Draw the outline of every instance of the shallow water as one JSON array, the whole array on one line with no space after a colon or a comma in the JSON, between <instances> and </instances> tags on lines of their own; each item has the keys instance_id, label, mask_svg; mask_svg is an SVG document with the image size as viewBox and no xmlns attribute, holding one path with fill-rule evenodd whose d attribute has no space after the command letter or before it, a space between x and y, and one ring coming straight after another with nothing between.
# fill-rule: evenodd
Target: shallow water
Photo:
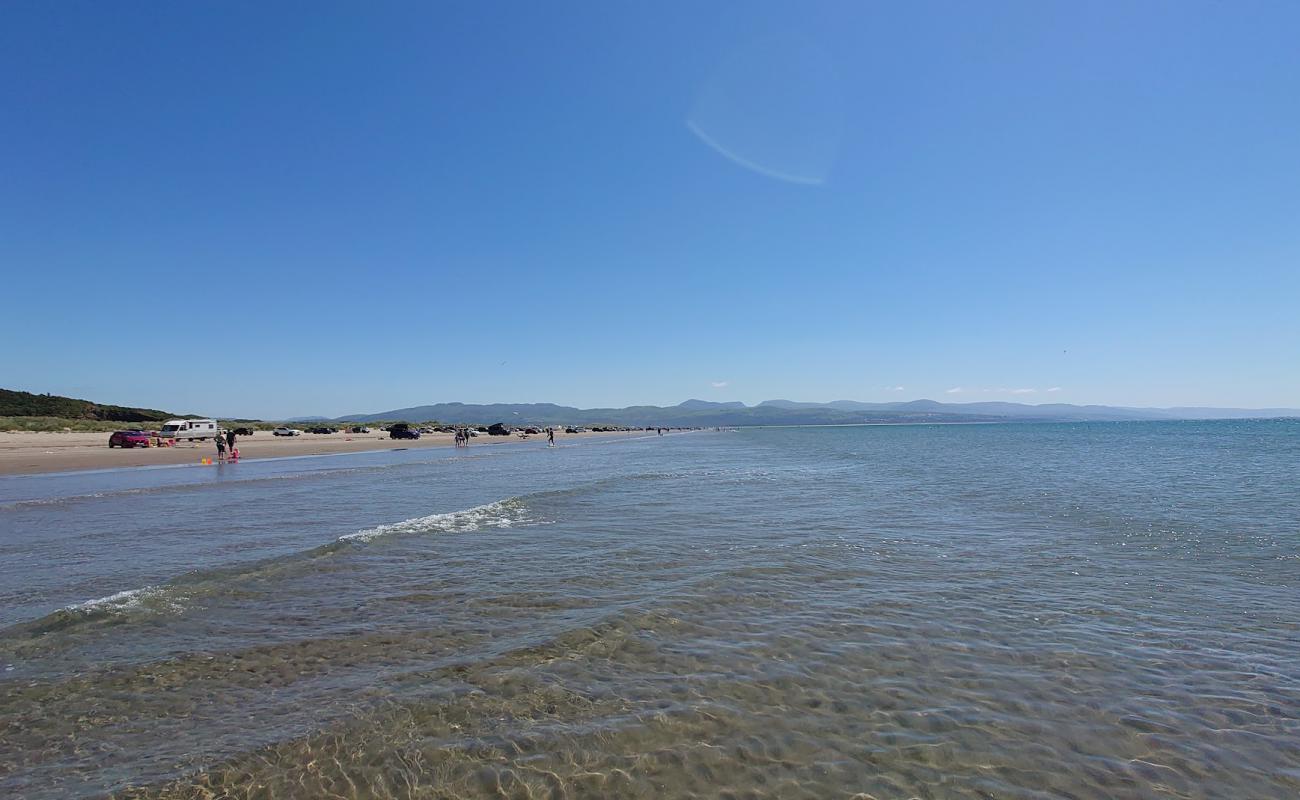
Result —
<instances>
[{"instance_id":1,"label":"shallow water","mask_svg":"<svg viewBox=\"0 0 1300 800\"><path fill-rule=\"evenodd\" d=\"M19 797L713 797L1276 798L1300 793L1300 423L1284 421L770 429L436 452L417 450L193 468L1 479L0 490L0 795Z\"/></svg>"}]
</instances>

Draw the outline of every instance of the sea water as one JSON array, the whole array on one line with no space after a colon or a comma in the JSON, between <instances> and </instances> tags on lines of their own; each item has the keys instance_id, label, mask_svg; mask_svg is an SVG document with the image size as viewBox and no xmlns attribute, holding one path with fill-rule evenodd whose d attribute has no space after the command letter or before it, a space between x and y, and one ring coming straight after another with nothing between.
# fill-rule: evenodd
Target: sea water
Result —
<instances>
[{"instance_id":1,"label":"sea water","mask_svg":"<svg viewBox=\"0 0 1300 800\"><path fill-rule=\"evenodd\" d=\"M1272 798L1300 796L1300 422L1292 421L779 428L450 449L0 479L0 796L29 798L198 797Z\"/></svg>"}]
</instances>

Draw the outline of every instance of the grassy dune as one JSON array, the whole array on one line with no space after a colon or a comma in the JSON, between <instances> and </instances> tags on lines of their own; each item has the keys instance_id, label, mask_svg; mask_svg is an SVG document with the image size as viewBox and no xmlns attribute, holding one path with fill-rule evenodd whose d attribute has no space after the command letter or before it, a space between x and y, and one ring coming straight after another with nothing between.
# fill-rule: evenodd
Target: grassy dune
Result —
<instances>
[{"instance_id":1,"label":"grassy dune","mask_svg":"<svg viewBox=\"0 0 1300 800\"><path fill-rule=\"evenodd\" d=\"M40 416L0 416L0 431L39 432L59 432L63 431L82 432L106 432L132 428L133 424L111 421Z\"/></svg>"}]
</instances>

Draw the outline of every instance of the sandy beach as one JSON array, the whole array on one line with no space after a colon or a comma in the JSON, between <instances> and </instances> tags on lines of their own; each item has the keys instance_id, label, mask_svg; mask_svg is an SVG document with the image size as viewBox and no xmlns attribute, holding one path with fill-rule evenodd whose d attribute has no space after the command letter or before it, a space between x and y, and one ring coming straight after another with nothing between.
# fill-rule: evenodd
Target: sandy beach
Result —
<instances>
[{"instance_id":1,"label":"sandy beach","mask_svg":"<svg viewBox=\"0 0 1300 800\"><path fill-rule=\"evenodd\" d=\"M216 459L216 448L212 441L179 444L174 447L121 449L108 447L109 432L0 432L0 475L9 475L146 466L188 464L199 465L203 458ZM268 458L359 452L373 450L454 447L453 435L448 433L425 434L418 440L393 440L376 428L369 434L304 434L294 437L276 437L269 431L259 431L252 436L240 436L237 443L243 461ZM626 432L565 434L557 432L557 442L592 437L622 437L645 435L639 431ZM481 434L471 440L470 448L520 442L520 436L496 437ZM530 436L528 441L540 443L545 441L545 434Z\"/></svg>"}]
</instances>

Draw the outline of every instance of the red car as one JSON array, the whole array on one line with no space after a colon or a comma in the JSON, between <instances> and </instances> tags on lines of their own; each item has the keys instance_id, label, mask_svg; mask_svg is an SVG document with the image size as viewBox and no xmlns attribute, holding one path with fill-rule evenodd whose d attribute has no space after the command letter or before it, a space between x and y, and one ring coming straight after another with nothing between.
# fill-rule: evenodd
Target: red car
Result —
<instances>
[{"instance_id":1,"label":"red car","mask_svg":"<svg viewBox=\"0 0 1300 800\"><path fill-rule=\"evenodd\" d=\"M109 447L121 447L125 448L142 447L149 447L151 444L149 435L142 431L136 430L129 431L119 431L115 432L110 436Z\"/></svg>"}]
</instances>

